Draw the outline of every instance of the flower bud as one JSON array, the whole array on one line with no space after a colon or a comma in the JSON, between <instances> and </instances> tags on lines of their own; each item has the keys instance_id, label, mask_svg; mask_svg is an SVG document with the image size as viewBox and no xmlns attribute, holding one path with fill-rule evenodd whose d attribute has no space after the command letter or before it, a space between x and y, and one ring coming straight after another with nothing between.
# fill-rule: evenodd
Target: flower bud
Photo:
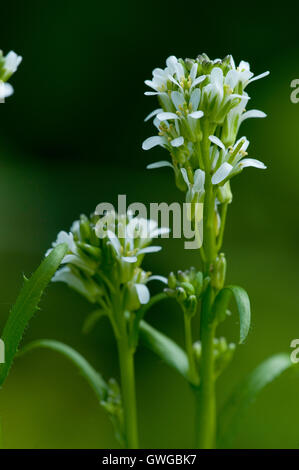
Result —
<instances>
[{"instance_id":1,"label":"flower bud","mask_svg":"<svg viewBox=\"0 0 299 470\"><path fill-rule=\"evenodd\" d=\"M135 311L139 309L141 305L140 302L135 285L131 282L129 282L126 286L125 294L124 299L124 309L129 311L131 312Z\"/></svg>"},{"instance_id":2,"label":"flower bud","mask_svg":"<svg viewBox=\"0 0 299 470\"><path fill-rule=\"evenodd\" d=\"M182 289L183 287L188 296L193 295L194 295L195 291L194 286L189 282L182 282L181 285Z\"/></svg>"},{"instance_id":3,"label":"flower bud","mask_svg":"<svg viewBox=\"0 0 299 470\"><path fill-rule=\"evenodd\" d=\"M199 296L201 294L203 286L203 276L202 272L197 272L195 278L194 283L196 296L197 295Z\"/></svg>"},{"instance_id":4,"label":"flower bud","mask_svg":"<svg viewBox=\"0 0 299 470\"><path fill-rule=\"evenodd\" d=\"M221 204L230 204L232 201L232 194L229 181L227 181L223 186L219 186L217 190L217 198Z\"/></svg>"},{"instance_id":5,"label":"flower bud","mask_svg":"<svg viewBox=\"0 0 299 470\"><path fill-rule=\"evenodd\" d=\"M222 289L224 285L226 274L226 261L224 253L220 253L215 262L213 269L211 281L211 285L217 289Z\"/></svg>"},{"instance_id":6,"label":"flower bud","mask_svg":"<svg viewBox=\"0 0 299 470\"><path fill-rule=\"evenodd\" d=\"M195 295L191 295L184 301L185 312L191 317L195 315L197 308L197 299Z\"/></svg>"},{"instance_id":7,"label":"flower bud","mask_svg":"<svg viewBox=\"0 0 299 470\"><path fill-rule=\"evenodd\" d=\"M100 248L96 247L93 246L86 243L81 242L77 242L77 245L85 255L89 255L90 256L95 260L99 262L101 262L102 256L102 252Z\"/></svg>"},{"instance_id":8,"label":"flower bud","mask_svg":"<svg viewBox=\"0 0 299 470\"><path fill-rule=\"evenodd\" d=\"M177 287L176 290L176 295L177 301L181 303L185 301L187 297L186 291L181 287Z\"/></svg>"},{"instance_id":9,"label":"flower bud","mask_svg":"<svg viewBox=\"0 0 299 470\"><path fill-rule=\"evenodd\" d=\"M168 277L168 285L170 289L174 289L176 288L177 280L175 274L172 272L171 272Z\"/></svg>"},{"instance_id":10,"label":"flower bud","mask_svg":"<svg viewBox=\"0 0 299 470\"><path fill-rule=\"evenodd\" d=\"M81 239L83 241L89 242L91 233L90 224L88 218L83 214L80 216L79 227Z\"/></svg>"}]
</instances>

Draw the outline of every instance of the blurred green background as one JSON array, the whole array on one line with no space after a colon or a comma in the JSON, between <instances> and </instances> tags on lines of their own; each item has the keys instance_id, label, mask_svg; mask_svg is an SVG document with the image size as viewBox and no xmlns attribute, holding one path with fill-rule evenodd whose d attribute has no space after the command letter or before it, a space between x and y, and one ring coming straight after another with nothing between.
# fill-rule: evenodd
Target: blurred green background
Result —
<instances>
[{"instance_id":1,"label":"blurred green background","mask_svg":"<svg viewBox=\"0 0 299 470\"><path fill-rule=\"evenodd\" d=\"M159 2L76 0L1 2L1 48L6 52L12 48L25 59L11 82L16 92L0 109L0 193L1 215L0 246L0 322L2 326L22 284L22 273L30 275L60 229L68 229L72 221L82 212L90 213L101 200L116 203L118 194L127 194L128 201L154 202L182 200L169 170L145 172L145 164L167 157L162 148L143 153L140 143L153 132L150 122L143 124L143 118L155 107L155 98L144 97L144 79L150 78L153 67L162 66L170 54L193 57L204 51L213 58L232 53L237 61L248 60L255 74L271 70L271 76L250 86L251 108L263 109L268 115L267 120L247 120L242 130L251 141L251 155L268 164L267 172L249 169L233 181L234 201L230 208L224 248L229 262L228 279L246 288L251 297L253 320L247 343L239 347L233 363L218 382L219 405L237 382L261 361L276 352L289 351L291 339L299 337L298 293L299 261L298 239L299 227L299 159L298 146L299 106L290 102L290 81L299 77L297 14L288 4L278 10L265 4L249 2L246 12L240 2ZM3 421L5 447L12 448L114 448L118 446L109 421L86 384L70 364L51 352L39 351L17 360L0 396L0 415ZM194 410L191 392L185 382L149 352L140 347L136 360L137 385L141 443L144 448L187 448L192 446ZM42 309L33 319L24 339L53 338L63 341L79 350L107 377L119 375L115 346L109 324L104 319L88 337L81 334L82 322L92 306L64 286L56 284L49 287L42 301ZM264 391L244 422L235 446L239 448L299 448L298 375L286 375ZM163 252L145 258L146 268L166 276L170 270L186 268L199 262L194 251L184 251L182 240L163 240ZM182 343L182 317L171 303L165 303L149 312L148 321ZM237 339L238 322L235 314L220 331L233 341Z\"/></svg>"}]
</instances>

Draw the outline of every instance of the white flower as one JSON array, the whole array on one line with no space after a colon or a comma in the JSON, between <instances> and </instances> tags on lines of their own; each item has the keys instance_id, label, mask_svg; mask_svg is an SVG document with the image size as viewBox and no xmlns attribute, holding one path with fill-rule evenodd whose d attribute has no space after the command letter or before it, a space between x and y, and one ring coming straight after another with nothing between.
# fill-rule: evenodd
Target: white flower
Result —
<instances>
[{"instance_id":1,"label":"white flower","mask_svg":"<svg viewBox=\"0 0 299 470\"><path fill-rule=\"evenodd\" d=\"M8 97L12 95L14 90L13 91L13 87L9 84L2 81L0 81L0 100L3 100Z\"/></svg>"},{"instance_id":2,"label":"white flower","mask_svg":"<svg viewBox=\"0 0 299 470\"><path fill-rule=\"evenodd\" d=\"M245 111L249 97L245 92L244 94L244 99L236 106L229 111L225 120L223 128L222 136L223 140L226 145L231 145L235 140L237 134L239 130L240 126L246 119L253 118L263 118L267 116L265 113L259 110L251 110Z\"/></svg>"},{"instance_id":3,"label":"white flower","mask_svg":"<svg viewBox=\"0 0 299 470\"><path fill-rule=\"evenodd\" d=\"M233 176L241 172L244 167L253 167L261 169L266 169L266 166L261 161L250 158L243 158L247 155L246 151L249 145L249 141L245 137L241 137L232 148L226 149L221 140L214 136L210 136L209 138L212 143L220 148L220 150L216 150L217 155L217 159L213 166L215 171L212 177L212 184L216 185L221 183L223 183Z\"/></svg>"},{"instance_id":4,"label":"white flower","mask_svg":"<svg viewBox=\"0 0 299 470\"><path fill-rule=\"evenodd\" d=\"M22 60L22 57L17 55L14 51L10 51L4 58L1 51L0 58L0 79L4 81L7 81L13 73L15 73L18 67Z\"/></svg>"},{"instance_id":5,"label":"white flower","mask_svg":"<svg viewBox=\"0 0 299 470\"><path fill-rule=\"evenodd\" d=\"M22 57L17 55L14 51L11 51L6 55L5 59L5 63L4 67L6 71L6 72L11 74L15 73L18 67L22 60Z\"/></svg>"},{"instance_id":6,"label":"white flower","mask_svg":"<svg viewBox=\"0 0 299 470\"><path fill-rule=\"evenodd\" d=\"M256 76L254 76L253 72L250 71L250 66L249 62L241 61L236 69L235 67L235 69L238 75L238 81L242 81L243 88L244 90L246 86L252 82L268 76L270 72L268 71Z\"/></svg>"},{"instance_id":7,"label":"white flower","mask_svg":"<svg viewBox=\"0 0 299 470\"><path fill-rule=\"evenodd\" d=\"M181 168L181 172L184 180L188 188L188 190L186 196L186 202L199 202L199 201L204 194L205 172L199 169L195 170L193 178L194 178L194 182L192 184L189 179L188 174L185 168Z\"/></svg>"}]
</instances>

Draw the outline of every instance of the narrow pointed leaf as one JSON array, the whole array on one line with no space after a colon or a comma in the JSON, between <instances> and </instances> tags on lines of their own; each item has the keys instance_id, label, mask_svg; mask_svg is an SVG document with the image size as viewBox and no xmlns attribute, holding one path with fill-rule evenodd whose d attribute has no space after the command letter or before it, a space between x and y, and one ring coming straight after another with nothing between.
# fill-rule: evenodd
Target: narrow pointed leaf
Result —
<instances>
[{"instance_id":1,"label":"narrow pointed leaf","mask_svg":"<svg viewBox=\"0 0 299 470\"><path fill-rule=\"evenodd\" d=\"M254 370L249 375L235 390L225 404L218 417L219 421L218 444L218 448L228 447L232 442L236 435L243 418L249 407L256 400L257 396L265 387L276 379L284 372L294 365L291 361L289 355L281 353L273 356L264 361Z\"/></svg>"},{"instance_id":2,"label":"narrow pointed leaf","mask_svg":"<svg viewBox=\"0 0 299 470\"><path fill-rule=\"evenodd\" d=\"M1 338L5 345L5 363L0 365L0 387L2 386L8 374L24 332L25 328L37 309L41 297L44 290L58 268L68 249L67 244L60 244L52 250L50 254L46 257L38 268L29 280L25 280L25 282L18 297L16 302L12 308L4 328Z\"/></svg>"},{"instance_id":3,"label":"narrow pointed leaf","mask_svg":"<svg viewBox=\"0 0 299 470\"><path fill-rule=\"evenodd\" d=\"M75 350L69 346L65 344L54 340L44 339L31 342L22 349L19 355L20 356L28 352L39 348L50 349L63 355L74 364L82 376L87 382L90 386L94 392L99 402L104 402L107 396L108 392L108 386L102 377L90 364L82 355Z\"/></svg>"}]
</instances>

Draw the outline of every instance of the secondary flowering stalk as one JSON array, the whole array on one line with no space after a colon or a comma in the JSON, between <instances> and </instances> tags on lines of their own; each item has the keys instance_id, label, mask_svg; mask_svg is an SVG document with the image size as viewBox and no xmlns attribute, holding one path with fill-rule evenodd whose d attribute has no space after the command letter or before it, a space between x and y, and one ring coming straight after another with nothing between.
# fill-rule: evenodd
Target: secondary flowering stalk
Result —
<instances>
[{"instance_id":1,"label":"secondary flowering stalk","mask_svg":"<svg viewBox=\"0 0 299 470\"><path fill-rule=\"evenodd\" d=\"M152 239L165 231L165 229L159 229L154 221L132 216L132 214L118 215L114 212L99 214L97 212L90 217L81 216L79 220L74 222L69 233L60 232L54 246L61 243L67 243L69 249L62 262L64 266L54 275L53 282L62 281L88 299L96 308L87 319L85 329L90 329L102 315L108 316L112 325L118 348L121 380L121 391L114 380L110 392L111 399L105 406L113 421L120 440L125 447L132 448L138 448L137 418L135 386L134 359L139 327L137 312L141 306L148 303L150 295L147 283L153 279L157 279L166 282L162 276L153 276L142 269L141 264L145 254L159 251L160 247L150 246Z\"/></svg>"},{"instance_id":2,"label":"secondary flowering stalk","mask_svg":"<svg viewBox=\"0 0 299 470\"><path fill-rule=\"evenodd\" d=\"M220 252L222 245L228 204L233 200L229 181L247 167L266 169L265 165L258 160L247 157L249 142L245 136L237 139L239 128L246 119L254 117L261 118L267 116L263 112L256 110L245 110L250 99L245 89L251 82L268 75L269 71L254 77L247 62L241 61L237 68L232 57L227 55L224 59L210 60L205 53L194 59L178 59L174 56L168 57L165 69L154 69L152 80L144 82L154 90L144 94L157 96L160 107L152 112L146 119L154 118L154 124L159 134L143 141L143 149L148 150L157 145L164 147L170 152L171 161L161 161L147 166L151 169L169 166L174 170L176 186L186 194L186 201L195 204L201 201L204 205L203 214L203 238L200 250L203 268L202 276L205 285L200 295L202 306L200 316L200 341L195 343L193 353L190 347L191 336L190 323L185 321L186 350L188 355L190 376L197 399L197 447L202 448L214 448L216 440L216 415L215 380L218 375L217 368L218 340L214 339L217 324L225 319L227 295L224 286L226 270L226 262L224 254ZM223 364L229 361L234 347L226 345L222 351ZM194 358L197 354L198 369L194 369ZM181 303L183 293L176 297Z\"/></svg>"}]
</instances>

